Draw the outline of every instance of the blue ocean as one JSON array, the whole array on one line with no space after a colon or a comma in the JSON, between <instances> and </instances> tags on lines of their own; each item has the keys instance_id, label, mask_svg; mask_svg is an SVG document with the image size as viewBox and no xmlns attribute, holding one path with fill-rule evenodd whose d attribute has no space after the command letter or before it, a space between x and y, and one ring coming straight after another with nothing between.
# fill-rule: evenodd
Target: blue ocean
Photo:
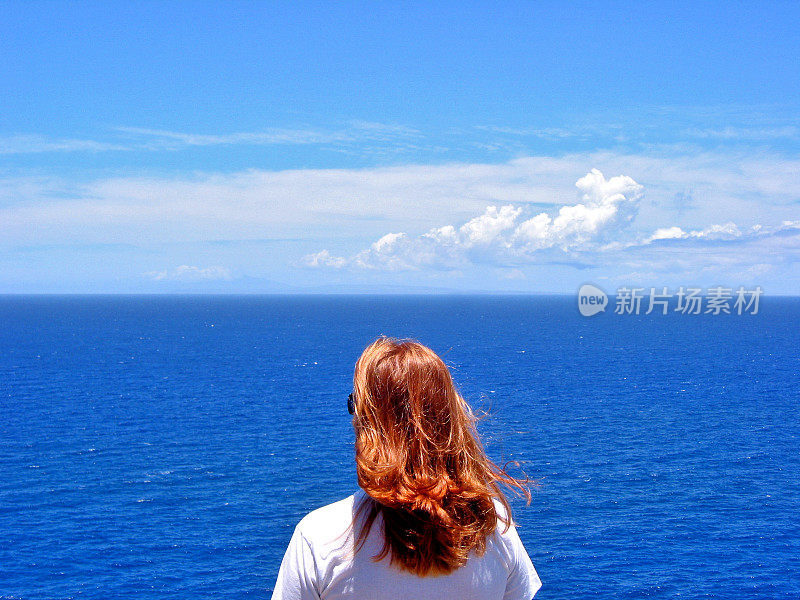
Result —
<instances>
[{"instance_id":1,"label":"blue ocean","mask_svg":"<svg viewBox=\"0 0 800 600\"><path fill-rule=\"evenodd\" d=\"M379 334L414 338L433 348L449 365L459 389L476 411L486 413L479 426L488 452L497 462L520 461L512 472L538 481L530 506L518 498L511 501L521 537L544 583L537 600L596 598L800 598L800 299L763 297L758 314L615 314L610 310L588 318L580 316L574 297L480 296L0 296L0 598L30 600L80 598L215 599L268 598L292 528L306 512L349 495L356 489L352 427L346 404L356 357Z\"/></svg>"}]
</instances>

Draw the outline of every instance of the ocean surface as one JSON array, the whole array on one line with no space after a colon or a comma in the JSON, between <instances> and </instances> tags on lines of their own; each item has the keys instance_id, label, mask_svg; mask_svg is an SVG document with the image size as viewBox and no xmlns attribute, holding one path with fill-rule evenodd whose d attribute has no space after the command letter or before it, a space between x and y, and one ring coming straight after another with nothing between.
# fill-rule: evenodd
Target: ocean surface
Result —
<instances>
[{"instance_id":1,"label":"ocean surface","mask_svg":"<svg viewBox=\"0 0 800 600\"><path fill-rule=\"evenodd\" d=\"M0 297L0 599L216 599L269 598L282 555L296 522L309 511L355 491L352 424L346 406L355 359L377 334L414 337L444 356L463 395L477 411L489 412L480 426L488 452L496 461L519 460L523 471L540 483L529 506L519 499L511 502L522 539L544 583L536 600L596 598L800 598L800 299L762 298L758 315L617 315L610 311L588 318L580 316L574 297L388 297L346 296L294 297L45 297Z\"/></svg>"}]
</instances>

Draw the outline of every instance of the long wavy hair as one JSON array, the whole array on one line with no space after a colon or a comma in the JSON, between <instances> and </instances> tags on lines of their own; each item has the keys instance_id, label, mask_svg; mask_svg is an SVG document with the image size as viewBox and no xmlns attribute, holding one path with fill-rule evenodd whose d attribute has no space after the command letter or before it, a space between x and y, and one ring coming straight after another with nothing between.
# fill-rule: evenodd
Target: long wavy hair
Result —
<instances>
[{"instance_id":1,"label":"long wavy hair","mask_svg":"<svg viewBox=\"0 0 800 600\"><path fill-rule=\"evenodd\" d=\"M372 560L379 561L389 555L390 563L419 576L431 576L447 574L464 565L473 549L479 556L485 552L487 539L501 521L507 530L511 522L510 506L501 489L500 483L530 501L529 480L514 478L487 457L477 434L475 415L456 389L447 366L431 349L413 340L403 340L382 336L368 346L357 361L354 376L356 459L358 482L369 498L358 507L354 522L361 522L356 542L356 552L362 547L377 516L382 514L384 543L382 549ZM495 498L502 504L509 519L504 519L496 510Z\"/></svg>"}]
</instances>

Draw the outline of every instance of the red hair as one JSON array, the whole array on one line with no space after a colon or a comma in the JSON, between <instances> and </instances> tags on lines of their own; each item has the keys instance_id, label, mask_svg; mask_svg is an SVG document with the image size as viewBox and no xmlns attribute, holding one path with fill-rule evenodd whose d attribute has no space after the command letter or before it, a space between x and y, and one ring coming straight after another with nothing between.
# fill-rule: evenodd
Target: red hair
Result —
<instances>
[{"instance_id":1,"label":"red hair","mask_svg":"<svg viewBox=\"0 0 800 600\"><path fill-rule=\"evenodd\" d=\"M530 501L529 481L514 478L487 457L477 434L476 419L467 403L456 390L447 366L431 349L414 341L380 337L366 348L357 362L354 375L357 482L370 498L359 507L355 520L367 511L358 535L357 548L362 546L376 517L382 514L384 542L381 552L372 559L378 561L389 555L391 563L420 576L447 574L465 564L471 551L481 555L485 552L487 538L502 520L509 527L511 510L498 484L504 484ZM504 521L496 511L495 498L504 506L508 520Z\"/></svg>"}]
</instances>

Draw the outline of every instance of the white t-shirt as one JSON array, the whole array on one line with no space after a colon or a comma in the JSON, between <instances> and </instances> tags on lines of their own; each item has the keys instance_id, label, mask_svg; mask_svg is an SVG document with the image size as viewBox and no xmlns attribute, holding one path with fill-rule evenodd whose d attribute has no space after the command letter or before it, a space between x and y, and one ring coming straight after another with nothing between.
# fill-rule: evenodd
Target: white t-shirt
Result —
<instances>
[{"instance_id":1,"label":"white t-shirt","mask_svg":"<svg viewBox=\"0 0 800 600\"><path fill-rule=\"evenodd\" d=\"M478 557L474 551L464 566L446 575L420 577L389 564L388 556L376 563L370 559L381 551L383 543L382 516L377 517L362 548L353 556L355 533L350 525L359 502L367 495L360 488L356 493L342 500L312 511L299 522L295 529L280 567L272 600L336 600L340 599L377 600L531 600L541 586L541 582L513 524L504 533L505 524L500 521L494 533L488 537L485 555ZM505 515L502 505L495 499L498 515Z\"/></svg>"}]
</instances>

